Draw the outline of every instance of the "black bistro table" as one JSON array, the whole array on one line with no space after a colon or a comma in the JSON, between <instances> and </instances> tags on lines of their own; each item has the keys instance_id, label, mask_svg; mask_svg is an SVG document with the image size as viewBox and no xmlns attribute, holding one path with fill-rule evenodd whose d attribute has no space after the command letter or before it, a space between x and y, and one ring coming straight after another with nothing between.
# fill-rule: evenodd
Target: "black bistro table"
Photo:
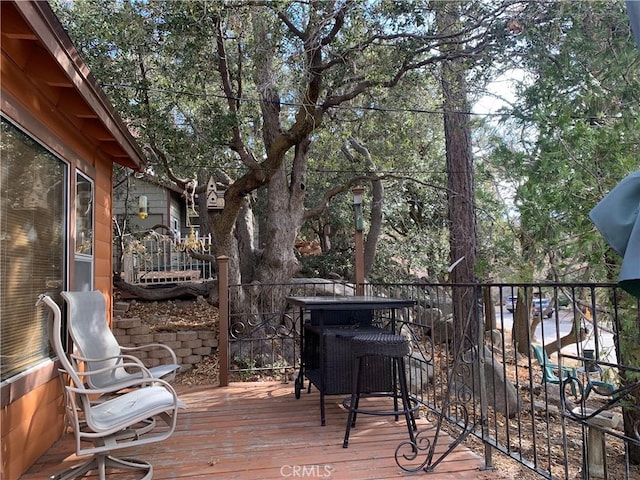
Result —
<instances>
[{"instance_id":1,"label":"black bistro table","mask_svg":"<svg viewBox=\"0 0 640 480\"><path fill-rule=\"evenodd\" d=\"M349 338L362 333L381 332L395 333L396 314L400 310L414 306L417 302L410 300L372 296L286 297L289 304L300 308L300 331L301 367L295 382L295 395L297 399L304 388L305 377L310 381L309 390L313 384L319 390L320 396L321 424L325 426L325 395L350 394L352 385L352 360ZM379 361L381 365L373 365L363 379L363 390L373 392L391 391L393 384L393 377L390 362L380 358L372 361ZM386 313L386 323L382 328L377 320Z\"/></svg>"}]
</instances>

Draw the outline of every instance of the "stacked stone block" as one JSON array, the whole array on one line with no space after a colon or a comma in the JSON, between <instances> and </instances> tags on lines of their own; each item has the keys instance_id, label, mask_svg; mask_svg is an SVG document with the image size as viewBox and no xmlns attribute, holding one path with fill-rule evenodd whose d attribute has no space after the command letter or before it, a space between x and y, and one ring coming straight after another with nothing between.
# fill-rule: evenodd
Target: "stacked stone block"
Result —
<instances>
[{"instance_id":1,"label":"stacked stone block","mask_svg":"<svg viewBox=\"0 0 640 480\"><path fill-rule=\"evenodd\" d=\"M124 318L120 315L124 312L118 309L119 305L114 306L114 319L113 332L120 345L124 347L135 347L154 343L158 343L168 346L176 353L177 363L181 365L181 371L189 371L204 359L212 354L218 347L218 342L213 331L209 330L190 330L171 332L154 332L150 326L142 322L141 318ZM151 367L171 362L170 353L164 349L155 347L142 351L136 351L136 356L142 360L147 367Z\"/></svg>"}]
</instances>

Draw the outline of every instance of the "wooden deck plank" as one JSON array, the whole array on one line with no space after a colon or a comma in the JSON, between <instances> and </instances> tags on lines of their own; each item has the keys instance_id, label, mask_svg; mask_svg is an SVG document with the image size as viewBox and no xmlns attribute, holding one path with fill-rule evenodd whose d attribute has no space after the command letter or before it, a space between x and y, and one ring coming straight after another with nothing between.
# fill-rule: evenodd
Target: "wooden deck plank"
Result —
<instances>
[{"instance_id":1,"label":"wooden deck plank","mask_svg":"<svg viewBox=\"0 0 640 480\"><path fill-rule=\"evenodd\" d=\"M178 389L179 396L188 406L180 415L177 428L171 438L163 442L120 451L116 456L131 456L147 460L153 464L155 480L178 479L217 479L234 480L277 479L303 477L358 480L368 480L412 477L419 475L446 480L460 480L484 478L479 471L483 460L461 446L443 461L432 474L404 472L394 461L395 448L408 437L404 421L395 422L393 417L359 415L356 427L351 431L349 448L342 448L347 413L341 405L342 397L326 397L326 426L320 426L319 397L318 391L302 392L301 399L294 399L293 384L269 383L235 383L227 387L202 386ZM50 449L21 479L26 480L41 479L76 463L73 435L67 434ZM437 449L438 453L447 448L448 440L442 440ZM419 428L425 428L428 424L420 419ZM97 478L90 475L86 479Z\"/></svg>"}]
</instances>

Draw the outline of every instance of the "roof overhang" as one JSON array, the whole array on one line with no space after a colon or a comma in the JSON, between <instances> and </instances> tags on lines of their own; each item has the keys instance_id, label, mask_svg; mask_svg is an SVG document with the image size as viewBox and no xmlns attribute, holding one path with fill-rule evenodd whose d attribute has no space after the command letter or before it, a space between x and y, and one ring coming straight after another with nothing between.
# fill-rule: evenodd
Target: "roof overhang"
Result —
<instances>
[{"instance_id":1,"label":"roof overhang","mask_svg":"<svg viewBox=\"0 0 640 480\"><path fill-rule=\"evenodd\" d=\"M5 57L26 74L34 84L48 99L54 107L74 125L78 126L79 133L84 136L111 161L140 171L145 163L144 153L81 58L70 38L47 2L37 1L4 1L0 1L0 11L3 63Z\"/></svg>"}]
</instances>

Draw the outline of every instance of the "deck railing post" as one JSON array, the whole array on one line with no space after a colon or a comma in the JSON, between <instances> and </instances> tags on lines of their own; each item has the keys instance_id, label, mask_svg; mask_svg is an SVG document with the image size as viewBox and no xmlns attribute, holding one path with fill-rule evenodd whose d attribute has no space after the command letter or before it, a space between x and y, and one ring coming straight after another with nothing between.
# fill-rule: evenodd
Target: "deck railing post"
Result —
<instances>
[{"instance_id":1,"label":"deck railing post","mask_svg":"<svg viewBox=\"0 0 640 480\"><path fill-rule=\"evenodd\" d=\"M354 198L353 206L354 208L355 232L354 236L355 246L355 291L356 295L361 296L364 294L364 269L364 251L363 228L362 197L364 189L361 187L354 187L352 191Z\"/></svg>"},{"instance_id":2,"label":"deck railing post","mask_svg":"<svg viewBox=\"0 0 640 480\"><path fill-rule=\"evenodd\" d=\"M219 343L218 347L219 357L219 380L220 386L228 386L229 382L228 376L229 368L229 284L228 267L229 259L226 255L217 257L218 283L219 313Z\"/></svg>"}]
</instances>

